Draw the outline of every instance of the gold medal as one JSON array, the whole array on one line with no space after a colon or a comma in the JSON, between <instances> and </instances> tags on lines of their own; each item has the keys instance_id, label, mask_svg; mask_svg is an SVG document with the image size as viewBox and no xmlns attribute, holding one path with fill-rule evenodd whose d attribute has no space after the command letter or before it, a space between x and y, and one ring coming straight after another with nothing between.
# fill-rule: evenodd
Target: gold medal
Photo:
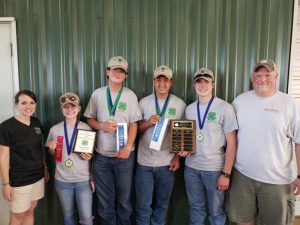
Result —
<instances>
[{"instance_id":1,"label":"gold medal","mask_svg":"<svg viewBox=\"0 0 300 225\"><path fill-rule=\"evenodd\" d=\"M70 168L71 167L73 166L73 161L71 159L67 159L65 162L66 167Z\"/></svg>"},{"instance_id":2,"label":"gold medal","mask_svg":"<svg viewBox=\"0 0 300 225\"><path fill-rule=\"evenodd\" d=\"M117 124L117 122L112 116L108 121L109 122L113 122L111 123Z\"/></svg>"},{"instance_id":3,"label":"gold medal","mask_svg":"<svg viewBox=\"0 0 300 225\"><path fill-rule=\"evenodd\" d=\"M205 139L204 138L203 132L202 134L201 132L197 134L197 139L200 143L201 142Z\"/></svg>"}]
</instances>

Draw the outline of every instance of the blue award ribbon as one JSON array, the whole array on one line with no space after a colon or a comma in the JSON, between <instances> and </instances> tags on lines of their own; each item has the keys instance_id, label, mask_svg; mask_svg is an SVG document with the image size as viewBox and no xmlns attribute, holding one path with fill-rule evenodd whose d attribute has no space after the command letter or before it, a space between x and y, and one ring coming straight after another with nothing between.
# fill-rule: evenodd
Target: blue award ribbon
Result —
<instances>
[{"instance_id":1,"label":"blue award ribbon","mask_svg":"<svg viewBox=\"0 0 300 225\"><path fill-rule=\"evenodd\" d=\"M69 143L67 128L66 122L64 119L64 134L66 142L66 146L68 154L69 155L70 155L74 141L78 125L78 120L76 123L74 127L71 139L71 142Z\"/></svg>"},{"instance_id":2,"label":"blue award ribbon","mask_svg":"<svg viewBox=\"0 0 300 225\"><path fill-rule=\"evenodd\" d=\"M124 148L125 146L125 142L124 131L124 127L123 125L119 125L117 126L118 132L119 148L120 149Z\"/></svg>"},{"instance_id":3,"label":"blue award ribbon","mask_svg":"<svg viewBox=\"0 0 300 225\"><path fill-rule=\"evenodd\" d=\"M207 115L213 101L214 97L213 95L209 101L208 105L205 111L204 118L203 116L203 120L201 123L200 110L200 102L198 99L197 108L197 113L198 121L199 129L202 130L204 126Z\"/></svg>"},{"instance_id":4,"label":"blue award ribbon","mask_svg":"<svg viewBox=\"0 0 300 225\"><path fill-rule=\"evenodd\" d=\"M153 138L152 140L156 142L158 142L159 137L162 130L163 125L165 120L164 118L161 118L157 123L154 131Z\"/></svg>"}]
</instances>

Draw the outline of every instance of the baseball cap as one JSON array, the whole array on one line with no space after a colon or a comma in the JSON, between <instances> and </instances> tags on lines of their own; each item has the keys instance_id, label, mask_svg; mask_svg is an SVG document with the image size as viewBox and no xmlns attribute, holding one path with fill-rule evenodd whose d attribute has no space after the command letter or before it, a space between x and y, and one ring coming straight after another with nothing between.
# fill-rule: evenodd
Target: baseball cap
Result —
<instances>
[{"instance_id":1,"label":"baseball cap","mask_svg":"<svg viewBox=\"0 0 300 225\"><path fill-rule=\"evenodd\" d=\"M204 79L208 81L213 82L214 80L214 76L212 71L206 68L201 68L196 71L194 75L193 82L194 83L201 78L202 79Z\"/></svg>"},{"instance_id":2,"label":"baseball cap","mask_svg":"<svg viewBox=\"0 0 300 225\"><path fill-rule=\"evenodd\" d=\"M63 106L67 104L71 104L77 106L79 106L80 101L78 95L75 94L70 92L66 92L68 93L63 94L60 98L59 100L62 107Z\"/></svg>"},{"instance_id":3,"label":"baseball cap","mask_svg":"<svg viewBox=\"0 0 300 225\"><path fill-rule=\"evenodd\" d=\"M169 67L165 65L160 65L162 66L158 66L154 71L154 75L153 77L155 80L158 76L162 75L168 78L168 79L172 79L172 72L173 72Z\"/></svg>"},{"instance_id":4,"label":"baseball cap","mask_svg":"<svg viewBox=\"0 0 300 225\"><path fill-rule=\"evenodd\" d=\"M117 57L113 57L109 60L108 64L108 68L113 69L121 68L122 69L127 73L128 65L127 61L122 57L120 56L115 56Z\"/></svg>"},{"instance_id":5,"label":"baseball cap","mask_svg":"<svg viewBox=\"0 0 300 225\"><path fill-rule=\"evenodd\" d=\"M260 67L264 67L270 72L276 71L274 72L278 73L278 70L275 62L269 59L263 59L258 62L256 64L253 70L253 72L257 72L255 71Z\"/></svg>"}]
</instances>

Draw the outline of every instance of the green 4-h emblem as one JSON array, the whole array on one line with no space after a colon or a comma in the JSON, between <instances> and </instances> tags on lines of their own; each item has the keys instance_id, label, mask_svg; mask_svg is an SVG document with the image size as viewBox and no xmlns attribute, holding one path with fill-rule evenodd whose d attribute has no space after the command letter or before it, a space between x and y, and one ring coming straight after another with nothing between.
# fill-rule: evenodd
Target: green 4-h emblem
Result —
<instances>
[{"instance_id":1,"label":"green 4-h emblem","mask_svg":"<svg viewBox=\"0 0 300 225\"><path fill-rule=\"evenodd\" d=\"M88 144L88 140L82 140L81 144L83 145L81 146L87 146Z\"/></svg>"},{"instance_id":2,"label":"green 4-h emblem","mask_svg":"<svg viewBox=\"0 0 300 225\"><path fill-rule=\"evenodd\" d=\"M168 115L173 116L177 115L176 114L176 109L174 108L169 108L168 113Z\"/></svg>"},{"instance_id":3,"label":"green 4-h emblem","mask_svg":"<svg viewBox=\"0 0 300 225\"><path fill-rule=\"evenodd\" d=\"M126 110L127 104L123 102L120 102L118 106L118 108L119 110L124 112Z\"/></svg>"},{"instance_id":4,"label":"green 4-h emblem","mask_svg":"<svg viewBox=\"0 0 300 225\"><path fill-rule=\"evenodd\" d=\"M216 113L214 112L209 112L208 114L208 118L207 119L211 121L216 119Z\"/></svg>"}]
</instances>

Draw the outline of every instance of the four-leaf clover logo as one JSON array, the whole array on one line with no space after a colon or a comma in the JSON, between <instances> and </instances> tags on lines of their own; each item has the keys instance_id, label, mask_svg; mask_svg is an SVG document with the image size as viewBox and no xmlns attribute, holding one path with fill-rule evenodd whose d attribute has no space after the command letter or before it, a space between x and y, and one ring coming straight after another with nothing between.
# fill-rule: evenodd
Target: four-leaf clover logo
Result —
<instances>
[{"instance_id":1,"label":"four-leaf clover logo","mask_svg":"<svg viewBox=\"0 0 300 225\"><path fill-rule=\"evenodd\" d=\"M81 144L83 145L81 146L87 146L88 144L88 140L82 140Z\"/></svg>"},{"instance_id":2,"label":"four-leaf clover logo","mask_svg":"<svg viewBox=\"0 0 300 225\"><path fill-rule=\"evenodd\" d=\"M209 112L208 117L207 119L211 121L216 119L216 113L214 112Z\"/></svg>"},{"instance_id":3,"label":"four-leaf clover logo","mask_svg":"<svg viewBox=\"0 0 300 225\"><path fill-rule=\"evenodd\" d=\"M168 113L168 115L173 116L177 115L176 114L176 109L174 108L169 108Z\"/></svg>"},{"instance_id":4,"label":"four-leaf clover logo","mask_svg":"<svg viewBox=\"0 0 300 225\"><path fill-rule=\"evenodd\" d=\"M118 109L123 112L126 110L127 104L123 102L120 102L118 106Z\"/></svg>"}]
</instances>

